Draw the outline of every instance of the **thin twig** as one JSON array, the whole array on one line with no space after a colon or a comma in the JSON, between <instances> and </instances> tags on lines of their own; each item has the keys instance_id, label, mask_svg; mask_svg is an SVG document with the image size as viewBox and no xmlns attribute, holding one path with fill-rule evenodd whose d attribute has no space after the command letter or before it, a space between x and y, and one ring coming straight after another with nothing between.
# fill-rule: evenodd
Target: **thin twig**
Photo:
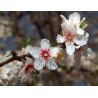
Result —
<instances>
[{"instance_id":1,"label":"thin twig","mask_svg":"<svg viewBox=\"0 0 98 98\"><path fill-rule=\"evenodd\" d=\"M30 57L31 58L30 54L27 54L18 56L16 52L14 51L11 52L12 57L7 60L0 63L0 67L4 66L4 65L9 63L15 60L22 61L24 59L26 58L24 57Z\"/></svg>"}]
</instances>

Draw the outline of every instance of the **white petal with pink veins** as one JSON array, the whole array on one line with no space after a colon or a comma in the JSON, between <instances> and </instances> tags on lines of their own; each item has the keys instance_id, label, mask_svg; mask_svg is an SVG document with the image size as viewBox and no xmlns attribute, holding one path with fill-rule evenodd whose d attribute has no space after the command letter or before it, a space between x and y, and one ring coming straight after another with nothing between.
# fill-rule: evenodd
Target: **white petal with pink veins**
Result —
<instances>
[{"instance_id":1,"label":"white petal with pink veins","mask_svg":"<svg viewBox=\"0 0 98 98\"><path fill-rule=\"evenodd\" d=\"M36 59L35 58L34 64L34 68L37 70L41 70L45 65L45 60L44 60L40 58Z\"/></svg>"},{"instance_id":2,"label":"white petal with pink veins","mask_svg":"<svg viewBox=\"0 0 98 98\"><path fill-rule=\"evenodd\" d=\"M41 42L41 49L49 49L50 47L50 45L49 40L45 39L42 39Z\"/></svg>"},{"instance_id":3,"label":"white petal with pink veins","mask_svg":"<svg viewBox=\"0 0 98 98\"><path fill-rule=\"evenodd\" d=\"M41 49L38 47L32 47L31 51L30 49L30 54L35 58L39 58L40 53Z\"/></svg>"},{"instance_id":4,"label":"white petal with pink veins","mask_svg":"<svg viewBox=\"0 0 98 98\"><path fill-rule=\"evenodd\" d=\"M50 59L46 62L46 67L51 70L53 70L57 69L58 65L56 64L55 59L52 58Z\"/></svg>"}]
</instances>

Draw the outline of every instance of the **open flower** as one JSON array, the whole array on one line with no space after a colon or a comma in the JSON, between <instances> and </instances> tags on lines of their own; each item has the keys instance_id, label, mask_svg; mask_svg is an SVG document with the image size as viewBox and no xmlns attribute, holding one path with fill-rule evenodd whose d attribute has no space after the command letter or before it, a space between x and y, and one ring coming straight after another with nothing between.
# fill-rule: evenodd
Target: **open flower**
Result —
<instances>
[{"instance_id":1,"label":"open flower","mask_svg":"<svg viewBox=\"0 0 98 98\"><path fill-rule=\"evenodd\" d=\"M62 22L61 26L62 28L62 35L58 34L57 38L57 42L60 43L65 43L66 47L66 51L68 55L72 55L75 51L75 49L77 49L81 47L82 46L86 45L88 40L89 34L84 32L84 30L80 28L81 21L80 20L80 15L77 13L75 12L69 16L69 20L68 20L62 15L61 14ZM84 20L83 18L82 22Z\"/></svg>"},{"instance_id":2,"label":"open flower","mask_svg":"<svg viewBox=\"0 0 98 98\"><path fill-rule=\"evenodd\" d=\"M54 57L56 57L58 52L59 52L60 48L58 47L50 47L50 45L49 40L45 39L42 39L40 44L41 46L41 48L37 47L32 47L31 51L30 49L30 53L35 59L34 63L34 67L36 70L40 70L46 65L47 68L48 66L48 69L55 70L58 66L55 61Z\"/></svg>"}]
</instances>

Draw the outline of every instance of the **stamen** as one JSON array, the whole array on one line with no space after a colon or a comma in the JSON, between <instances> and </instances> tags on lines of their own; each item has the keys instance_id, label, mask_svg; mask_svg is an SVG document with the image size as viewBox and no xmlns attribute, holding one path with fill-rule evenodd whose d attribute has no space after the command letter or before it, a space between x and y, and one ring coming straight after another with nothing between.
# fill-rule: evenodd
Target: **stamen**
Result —
<instances>
[{"instance_id":1,"label":"stamen","mask_svg":"<svg viewBox=\"0 0 98 98\"><path fill-rule=\"evenodd\" d=\"M47 60L50 56L50 51L48 50L41 50L40 57L41 57L45 60Z\"/></svg>"}]
</instances>

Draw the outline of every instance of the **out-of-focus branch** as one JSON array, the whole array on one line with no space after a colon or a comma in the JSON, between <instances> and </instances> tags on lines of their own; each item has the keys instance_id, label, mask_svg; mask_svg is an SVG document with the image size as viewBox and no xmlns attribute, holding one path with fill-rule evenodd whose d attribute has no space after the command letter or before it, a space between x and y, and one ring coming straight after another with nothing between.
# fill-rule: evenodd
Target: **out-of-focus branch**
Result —
<instances>
[{"instance_id":1,"label":"out-of-focus branch","mask_svg":"<svg viewBox=\"0 0 98 98\"><path fill-rule=\"evenodd\" d=\"M29 54L19 55L19 57L15 51L12 51L11 53L12 57L7 60L0 63L0 67L4 66L6 64L11 62L15 60L21 61L27 57L30 57L31 59L31 55Z\"/></svg>"}]
</instances>

